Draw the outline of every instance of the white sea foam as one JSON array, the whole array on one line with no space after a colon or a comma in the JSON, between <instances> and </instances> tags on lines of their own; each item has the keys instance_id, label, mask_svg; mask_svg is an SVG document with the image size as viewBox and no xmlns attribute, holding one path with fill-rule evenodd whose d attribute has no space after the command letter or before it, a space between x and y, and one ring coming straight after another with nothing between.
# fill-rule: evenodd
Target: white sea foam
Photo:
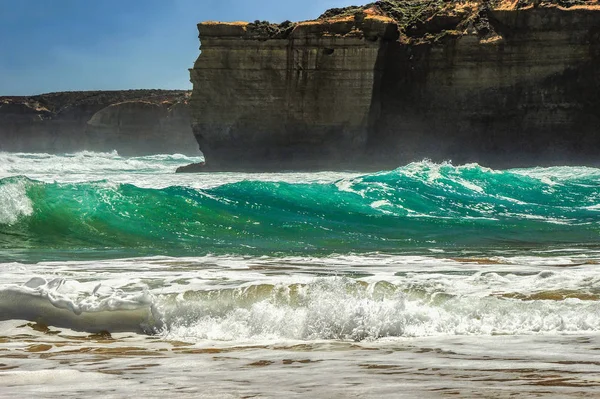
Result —
<instances>
[{"instance_id":1,"label":"white sea foam","mask_svg":"<svg viewBox=\"0 0 600 399\"><path fill-rule=\"evenodd\" d=\"M375 209L376 209L384 207L392 207L393 205L387 200L380 200L372 202L370 206Z\"/></svg>"},{"instance_id":2,"label":"white sea foam","mask_svg":"<svg viewBox=\"0 0 600 399\"><path fill-rule=\"evenodd\" d=\"M40 320L47 324L85 331L142 331L160 334L167 339L236 341L275 340L366 339L460 335L581 333L588 332L600 333L600 307L597 300L585 299L600 292L600 273L591 265L578 265L577 260L566 257L553 263L538 257L489 259L489 265L426 257L340 256L326 258L266 258L249 260L244 258L214 257L180 259L156 258L95 262L43 263L31 268L42 275L70 275L70 280L38 277L19 283L29 272L17 264L5 265L7 285L0 286L0 313L3 319Z\"/></svg>"},{"instance_id":3,"label":"white sea foam","mask_svg":"<svg viewBox=\"0 0 600 399\"><path fill-rule=\"evenodd\" d=\"M558 166L554 167L539 167L523 169L512 169L511 172L538 179L546 184L552 185L559 184L566 181L573 180L577 180L583 177L588 178L600 178L600 169L588 167L565 167Z\"/></svg>"},{"instance_id":4,"label":"white sea foam","mask_svg":"<svg viewBox=\"0 0 600 399\"><path fill-rule=\"evenodd\" d=\"M6 224L10 225L15 223L23 216L31 216L33 213L33 205L26 192L26 181L16 181L0 185L0 224Z\"/></svg>"},{"instance_id":5,"label":"white sea foam","mask_svg":"<svg viewBox=\"0 0 600 399\"><path fill-rule=\"evenodd\" d=\"M444 291L425 293L427 287L416 287L412 290L397 290L384 282L362 286L344 279L332 278L316 280L305 286L295 288L296 292L289 296L290 287L277 288L268 298L248 304L241 292L237 306L229 304L217 309L202 301L182 303L165 311L165 336L171 339L220 340L244 341L249 340L282 339L303 340L336 339L370 340L385 337L411 337L464 335L567 333L600 332L600 309L594 301L569 300L561 301L540 300L536 301L512 300L494 296L454 295ZM502 286L510 280L497 275L487 275L484 279L488 286ZM226 296L214 293L212 298L221 300Z\"/></svg>"},{"instance_id":6,"label":"white sea foam","mask_svg":"<svg viewBox=\"0 0 600 399\"><path fill-rule=\"evenodd\" d=\"M200 161L202 157L190 157L180 154L157 155L136 157L122 157L116 151L105 153L83 151L77 153L60 155L46 154L12 153L0 152L0 164L4 166L0 174L4 176L11 175L42 175L49 176L64 177L71 175L80 176L84 175L99 176L109 173L140 173L173 172L175 167Z\"/></svg>"},{"instance_id":7,"label":"white sea foam","mask_svg":"<svg viewBox=\"0 0 600 399\"><path fill-rule=\"evenodd\" d=\"M247 180L277 182L302 183L332 183L341 179L359 176L359 173L338 172L298 173L249 173L217 172L193 174L174 174L175 170L180 166L200 162L203 157L191 157L179 154L154 155L139 157L123 157L114 151L107 153L83 152L61 155L0 152L0 178L23 176L36 180L50 183L54 182L69 183L89 182L103 180L111 182L132 184L145 188L163 188L175 185L206 189Z\"/></svg>"}]
</instances>

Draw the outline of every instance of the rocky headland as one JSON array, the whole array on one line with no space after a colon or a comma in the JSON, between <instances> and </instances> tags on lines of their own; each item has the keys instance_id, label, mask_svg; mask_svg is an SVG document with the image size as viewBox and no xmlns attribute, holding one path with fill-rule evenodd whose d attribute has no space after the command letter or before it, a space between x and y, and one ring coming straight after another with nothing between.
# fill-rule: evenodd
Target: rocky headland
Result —
<instances>
[{"instance_id":1,"label":"rocky headland","mask_svg":"<svg viewBox=\"0 0 600 399\"><path fill-rule=\"evenodd\" d=\"M0 151L26 152L65 153L83 150L102 151L116 150L122 155L143 155L161 153L179 153L199 155L198 146L193 138L188 101L190 96L189 91L155 90L130 90L126 91L101 91L52 93L27 97L0 97Z\"/></svg>"},{"instance_id":2,"label":"rocky headland","mask_svg":"<svg viewBox=\"0 0 600 399\"><path fill-rule=\"evenodd\" d=\"M184 168L180 171L240 169L274 170L281 169L372 169L392 167L422 158L459 163L472 162L493 166L515 166L561 164L597 164L600 147L600 6L598 1L573 0L457 1L421 0L382 0L367 5L330 10L315 20L296 23L271 24L267 22L200 22L201 54L190 72L194 88L189 101L194 135L206 157L206 165Z\"/></svg>"}]
</instances>

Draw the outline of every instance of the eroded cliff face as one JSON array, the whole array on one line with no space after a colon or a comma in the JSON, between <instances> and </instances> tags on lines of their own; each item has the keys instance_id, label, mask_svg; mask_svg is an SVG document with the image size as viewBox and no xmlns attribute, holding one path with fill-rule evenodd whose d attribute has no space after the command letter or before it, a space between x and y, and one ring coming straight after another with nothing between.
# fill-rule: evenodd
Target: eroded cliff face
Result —
<instances>
[{"instance_id":1,"label":"eroded cliff face","mask_svg":"<svg viewBox=\"0 0 600 399\"><path fill-rule=\"evenodd\" d=\"M600 144L600 7L595 0L568 7L542 2L429 2L384 0L366 6L326 12L319 20L281 26L239 23L199 23L202 52L190 74L194 87L191 103L194 134L207 158L207 167L218 169L276 169L369 168L390 167L425 158L501 166L568 163L595 163Z\"/></svg>"},{"instance_id":2,"label":"eroded cliff face","mask_svg":"<svg viewBox=\"0 0 600 399\"><path fill-rule=\"evenodd\" d=\"M600 8L590 7L565 8L549 6L520 9L493 9L486 12L491 31L483 35L470 27L465 31L451 32L436 43L419 43L407 46L400 43L389 44L386 53L381 97L373 100L381 103L382 111L371 136L370 151L385 155L385 159L395 160L431 158L437 160L452 159L455 163L474 162L495 166L528 166L550 164L599 164L600 136L600 40Z\"/></svg>"},{"instance_id":3,"label":"eroded cliff face","mask_svg":"<svg viewBox=\"0 0 600 399\"><path fill-rule=\"evenodd\" d=\"M108 92L78 92L54 93L30 97L0 97L0 151L63 153L85 150L98 151L109 151L116 150L122 155L141 155L161 153L173 153L198 154L198 146L193 138L188 103L189 93L184 91L139 90Z\"/></svg>"},{"instance_id":4,"label":"eroded cliff face","mask_svg":"<svg viewBox=\"0 0 600 399\"><path fill-rule=\"evenodd\" d=\"M378 61L381 38L394 40L399 36L391 19L374 15L367 16L358 24L352 16L328 21L314 21L298 24L283 37L269 37L251 24L239 23L228 24L206 23L198 25L202 42L202 53L191 72L194 89L191 101L194 122L193 129L202 150L212 165L237 165L278 168L293 165L297 167L321 167L346 161L348 153L360 151L365 147L375 82L381 79Z\"/></svg>"}]
</instances>

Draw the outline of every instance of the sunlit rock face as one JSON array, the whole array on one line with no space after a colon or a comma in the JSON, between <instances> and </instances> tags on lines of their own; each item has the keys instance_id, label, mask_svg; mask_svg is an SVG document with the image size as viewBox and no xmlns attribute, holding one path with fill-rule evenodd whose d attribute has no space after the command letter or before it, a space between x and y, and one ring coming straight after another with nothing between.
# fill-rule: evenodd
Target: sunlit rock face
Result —
<instances>
[{"instance_id":1,"label":"sunlit rock face","mask_svg":"<svg viewBox=\"0 0 600 399\"><path fill-rule=\"evenodd\" d=\"M211 168L301 169L394 167L406 162L426 158L497 165L513 165L593 162L600 147L600 114L596 111L600 105L600 8L595 0L569 9L546 3L445 3L415 22L406 21L398 11L404 2L382 1L364 7L329 11L316 21L280 25L208 22L199 24L201 54L190 73L194 88L190 102L194 134Z\"/></svg>"},{"instance_id":2,"label":"sunlit rock face","mask_svg":"<svg viewBox=\"0 0 600 399\"><path fill-rule=\"evenodd\" d=\"M394 40L399 36L392 19L375 16L369 16L359 23L352 17L296 24L285 37L271 37L249 24L239 23L228 24L212 23L198 24L203 50L191 72L194 89L191 101L194 132L209 162L225 166L233 163L250 167L323 167L349 161L353 154L362 152L367 143L374 86L381 78L378 63L383 38Z\"/></svg>"},{"instance_id":3,"label":"sunlit rock face","mask_svg":"<svg viewBox=\"0 0 600 399\"><path fill-rule=\"evenodd\" d=\"M0 97L0 150L5 151L63 153L85 150L96 151L111 151L116 150L123 155L141 155L163 153L174 153L199 154L198 147L193 137L188 103L189 91L140 90L97 92L75 92L53 93L29 97Z\"/></svg>"}]
</instances>

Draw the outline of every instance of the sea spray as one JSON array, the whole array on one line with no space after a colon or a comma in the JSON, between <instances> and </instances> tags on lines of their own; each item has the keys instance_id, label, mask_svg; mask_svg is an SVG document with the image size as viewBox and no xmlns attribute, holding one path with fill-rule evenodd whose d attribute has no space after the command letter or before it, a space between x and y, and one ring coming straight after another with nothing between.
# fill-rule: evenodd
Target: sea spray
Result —
<instances>
[{"instance_id":1,"label":"sea spray","mask_svg":"<svg viewBox=\"0 0 600 399\"><path fill-rule=\"evenodd\" d=\"M27 179L3 179L0 183L0 225L13 225L22 217L31 216L33 212L32 202L27 196L26 191Z\"/></svg>"},{"instance_id":2,"label":"sea spray","mask_svg":"<svg viewBox=\"0 0 600 399\"><path fill-rule=\"evenodd\" d=\"M504 335L600 332L600 291L593 295L589 291L589 282L594 280L597 290L598 272L588 270L586 278L572 271L545 271L521 276L511 273L502 275L496 272L474 273L463 267L461 274L444 272L410 273L387 280L375 276L359 279L343 276L303 278L304 282L292 282L289 276L274 276L266 283L241 284L230 278L223 287L186 290L184 284L178 287L153 279L154 289L129 279L123 287L99 287L99 281L82 283L72 280L34 278L22 285L0 286L0 320L21 319L87 332L142 332L172 340L200 341L331 340L371 341L383 338L444 336L455 335ZM231 277L237 272L232 268Z\"/></svg>"}]
</instances>

